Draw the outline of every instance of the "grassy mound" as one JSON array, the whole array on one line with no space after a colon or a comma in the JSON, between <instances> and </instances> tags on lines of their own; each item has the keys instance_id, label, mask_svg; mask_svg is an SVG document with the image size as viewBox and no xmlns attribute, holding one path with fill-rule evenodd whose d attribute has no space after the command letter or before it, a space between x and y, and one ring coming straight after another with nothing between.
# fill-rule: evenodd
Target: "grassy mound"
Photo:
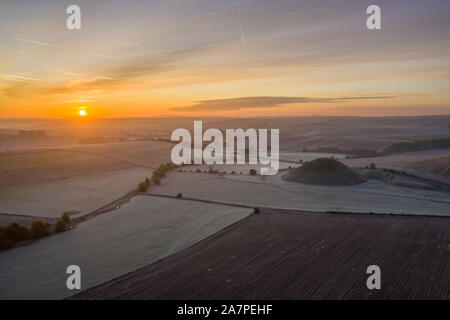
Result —
<instances>
[{"instance_id":1,"label":"grassy mound","mask_svg":"<svg viewBox=\"0 0 450 320\"><path fill-rule=\"evenodd\" d=\"M324 185L337 186L358 184L364 182L364 178L350 168L338 161L332 158L320 158L306 163L301 167L292 170L283 176L284 180L303 183L305 184Z\"/></svg>"}]
</instances>

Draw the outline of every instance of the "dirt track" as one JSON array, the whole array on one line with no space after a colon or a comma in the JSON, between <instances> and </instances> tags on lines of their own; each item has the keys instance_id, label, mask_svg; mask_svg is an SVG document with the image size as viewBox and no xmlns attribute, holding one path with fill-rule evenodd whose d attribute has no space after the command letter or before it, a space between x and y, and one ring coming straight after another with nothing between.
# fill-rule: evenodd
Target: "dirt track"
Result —
<instances>
[{"instance_id":1,"label":"dirt track","mask_svg":"<svg viewBox=\"0 0 450 320\"><path fill-rule=\"evenodd\" d=\"M315 214L272 211L251 216L208 238L183 252L74 296L75 299L432 299L450 299L450 218L383 216L360 214ZM380 266L382 274L382 288L378 291L371 291L366 288L366 267L373 264Z\"/></svg>"}]
</instances>

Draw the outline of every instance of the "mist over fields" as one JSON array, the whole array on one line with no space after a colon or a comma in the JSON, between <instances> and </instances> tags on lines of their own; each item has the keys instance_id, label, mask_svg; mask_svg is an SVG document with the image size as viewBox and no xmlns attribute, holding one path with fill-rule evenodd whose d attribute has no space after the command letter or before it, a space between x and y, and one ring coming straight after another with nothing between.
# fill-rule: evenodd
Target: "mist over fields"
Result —
<instances>
[{"instance_id":1,"label":"mist over fields","mask_svg":"<svg viewBox=\"0 0 450 320\"><path fill-rule=\"evenodd\" d=\"M317 228L323 220L341 230L341 237L350 239L354 228L364 228L369 236L384 224L393 224L384 237L393 237L404 218L412 235L408 239L398 238L398 246L403 248L421 241L429 246L444 245L430 242L432 238L418 234L415 225L426 223L431 228L445 228L450 214L450 116L368 118L352 117L246 118L203 118L203 129L272 128L280 129L280 171L274 176L259 176L260 164L166 166L162 175L161 164L169 163L171 151L175 143L170 140L172 130L179 128L193 129L193 118L106 119L93 121L45 120L0 120L0 227L7 228L14 222L29 228L36 219L46 223L52 234L39 240L16 241L11 249L0 251L0 297L5 299L22 298L38 298L59 299L74 295L65 288L65 265L80 264L85 275L81 297L104 297L103 285L115 288L111 293L129 292L127 297L154 297L155 291L127 291L114 281L127 274L127 282L154 276L159 260L183 264L190 256L210 244L224 251L222 238L237 233L241 237L246 227L252 229L254 223L271 233L271 221L281 214L294 222L278 226L284 232L281 252L295 252L288 237L302 217L313 216L303 228ZM223 294L233 295L228 286L232 284L245 291L249 283L235 275L219 272L217 280L225 283ZM194 273L186 266L186 276L201 282L216 268L207 264L201 273ZM51 231L64 212L70 217L71 223L66 232L58 233ZM376 251L384 245L383 239L372 241L370 237L359 240ZM356 249L348 239L348 247L342 248L345 255L354 256ZM442 278L444 287L448 279L445 267L433 276ZM260 263L263 270L271 270L266 259L251 257ZM240 259L238 264L250 269L253 264ZM356 291L348 296L363 297L365 292ZM176 292L168 291L164 297L178 297ZM435 259L442 259L444 252L439 250ZM423 285L428 286L427 280L430 275L424 274ZM203 298L203 294L192 287L192 292ZM339 221L341 215L349 222L343 225ZM429 253L417 247L421 257ZM375 224L368 223L373 215L377 219ZM256 246L256 242L248 238L249 246ZM150 266L144 274L137 269ZM442 297L439 292L433 291L434 296ZM300 244L310 240L299 238ZM93 291L88 290L97 285L102 285ZM329 244L334 243L323 234ZM322 281L310 280L319 285ZM233 254L224 258L233 259Z\"/></svg>"}]
</instances>

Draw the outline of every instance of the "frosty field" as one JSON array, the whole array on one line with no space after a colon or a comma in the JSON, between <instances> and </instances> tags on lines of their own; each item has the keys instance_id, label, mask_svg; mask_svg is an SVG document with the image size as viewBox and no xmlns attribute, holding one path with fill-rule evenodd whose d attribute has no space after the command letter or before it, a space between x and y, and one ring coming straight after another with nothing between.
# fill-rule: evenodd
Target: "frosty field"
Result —
<instances>
[{"instance_id":1,"label":"frosty field","mask_svg":"<svg viewBox=\"0 0 450 320\"><path fill-rule=\"evenodd\" d=\"M371 180L358 185L333 187L329 186L315 186L281 180L281 173L275 176L228 175L171 172L162 185L152 187L148 192L175 196L180 191L184 197L189 197L208 200L272 208L291 209L317 211L331 211L369 213L431 215L437 215L441 216L450 215L450 200L447 193L403 188L389 185L379 181Z\"/></svg>"},{"instance_id":2,"label":"frosty field","mask_svg":"<svg viewBox=\"0 0 450 320\"><path fill-rule=\"evenodd\" d=\"M173 144L165 142L144 142L136 141L134 142L118 142L101 144L83 145L74 145L63 148L65 150L80 151L117 159L140 166L147 166L156 168L162 163L170 162L170 152L173 146Z\"/></svg>"},{"instance_id":3,"label":"frosty field","mask_svg":"<svg viewBox=\"0 0 450 320\"><path fill-rule=\"evenodd\" d=\"M170 149L172 144L160 142L128 142L124 143L113 143L97 145L74 145L63 147L57 150L47 149L0 153L0 213L4 214L27 215L41 217L59 217L63 211L71 211L76 216L88 213L116 200L137 187L138 183L151 176L152 168L156 168L162 163L170 160Z\"/></svg>"},{"instance_id":4,"label":"frosty field","mask_svg":"<svg viewBox=\"0 0 450 320\"><path fill-rule=\"evenodd\" d=\"M109 171L63 179L0 188L0 213L27 215L42 217L59 217L63 211L75 211L79 213L76 216L88 213L97 209L121 197L136 188L138 183L152 174L152 170L147 168L133 168Z\"/></svg>"},{"instance_id":5,"label":"frosty field","mask_svg":"<svg viewBox=\"0 0 450 320\"><path fill-rule=\"evenodd\" d=\"M33 245L2 252L0 252L0 299L58 299L70 296L77 293L66 288L66 267L73 264L80 266L82 273L82 290L86 289L142 267L190 246L200 240L249 215L252 210L233 207L187 201L145 196L137 196L119 209L79 224L74 230L42 239Z\"/></svg>"},{"instance_id":6,"label":"frosty field","mask_svg":"<svg viewBox=\"0 0 450 320\"><path fill-rule=\"evenodd\" d=\"M106 171L130 168L134 166L127 162L87 153L58 150L35 150L37 151L20 152L0 153L0 188L10 186L34 183L69 178L82 175L88 175Z\"/></svg>"},{"instance_id":7,"label":"frosty field","mask_svg":"<svg viewBox=\"0 0 450 320\"><path fill-rule=\"evenodd\" d=\"M301 164L300 160L305 161L310 161L318 158L325 157L333 157L337 159L341 159L345 158L345 155L337 154L326 153L304 152L279 152L279 170L287 169L300 166ZM225 172L229 174L233 172L237 174L248 174L250 169L256 169L259 173L259 168L265 166L260 164L223 164L205 165L207 164L199 165L192 165L186 168L181 169L188 172L190 169L193 173L198 169L203 172L208 171L210 167L215 170L217 170L221 173Z\"/></svg>"}]
</instances>

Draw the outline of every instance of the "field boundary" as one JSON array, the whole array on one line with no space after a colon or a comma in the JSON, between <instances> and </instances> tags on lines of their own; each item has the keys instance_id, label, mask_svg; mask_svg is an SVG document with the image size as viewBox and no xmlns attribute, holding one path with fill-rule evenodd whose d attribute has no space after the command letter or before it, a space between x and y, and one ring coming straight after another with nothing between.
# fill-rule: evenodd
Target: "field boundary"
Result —
<instances>
[{"instance_id":1,"label":"field boundary","mask_svg":"<svg viewBox=\"0 0 450 320\"><path fill-rule=\"evenodd\" d=\"M274 207L260 206L255 206L243 204L210 200L201 198L187 197L180 197L164 194L152 193L146 192L148 193L138 193L135 195L144 196L148 196L161 197L173 199L177 200L194 201L198 202L214 204L237 207L244 208L252 208L250 209L258 208L264 211L280 211L305 214L329 214L352 215L358 215L381 216L388 216L411 217L439 218L445 218L450 219L450 216L430 215L420 214L407 214L379 213L365 212L333 211L324 211L306 210L287 208Z\"/></svg>"}]
</instances>

